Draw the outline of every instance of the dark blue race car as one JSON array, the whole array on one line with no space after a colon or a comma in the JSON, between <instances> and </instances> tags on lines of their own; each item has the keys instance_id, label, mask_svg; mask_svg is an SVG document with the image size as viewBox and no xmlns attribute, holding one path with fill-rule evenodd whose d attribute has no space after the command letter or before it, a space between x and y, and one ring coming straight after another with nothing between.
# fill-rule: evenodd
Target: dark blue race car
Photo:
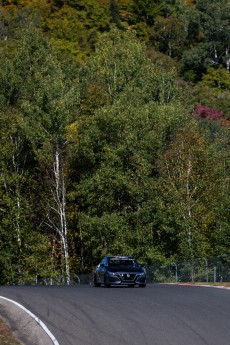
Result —
<instances>
[{"instance_id":1,"label":"dark blue race car","mask_svg":"<svg viewBox=\"0 0 230 345\"><path fill-rule=\"evenodd\" d=\"M134 287L135 285L139 285L139 287L146 287L146 271L144 267L136 262L134 258L127 256L105 256L98 266L96 266L94 273L94 286L99 288L102 284L106 287L110 287L112 285L126 285L130 287Z\"/></svg>"}]
</instances>

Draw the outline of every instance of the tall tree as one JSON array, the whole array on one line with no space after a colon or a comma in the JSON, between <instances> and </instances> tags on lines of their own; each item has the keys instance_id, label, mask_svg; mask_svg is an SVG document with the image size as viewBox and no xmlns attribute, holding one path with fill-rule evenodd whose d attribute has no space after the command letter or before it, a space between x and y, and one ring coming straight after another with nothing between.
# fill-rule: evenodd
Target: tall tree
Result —
<instances>
[{"instance_id":1,"label":"tall tree","mask_svg":"<svg viewBox=\"0 0 230 345\"><path fill-rule=\"evenodd\" d=\"M109 252L134 254L144 260L151 262L155 256L158 260L162 254L154 243L153 234L154 214L153 210L156 204L155 185L155 163L161 146L168 141L172 133L186 116L186 111L179 101L181 94L180 89L176 81L174 72L167 72L158 66L153 66L150 61L146 59L142 45L128 32L122 32L116 29L103 36L94 55L81 70L81 76L85 92L96 81L101 94L106 95L104 104L97 103L93 111L85 113L86 100L85 93L81 93L84 104L82 118L79 123L75 159L72 169L73 173L72 179L79 182L71 195L79 202L79 225L82 235L82 243L84 247L84 259L87 257L93 261L91 247L95 256L99 256Z\"/></svg>"},{"instance_id":2,"label":"tall tree","mask_svg":"<svg viewBox=\"0 0 230 345\"><path fill-rule=\"evenodd\" d=\"M40 206L44 211L45 217L42 222L51 229L51 233L55 234L61 246L61 252L63 257L62 264L63 269L69 281L70 275L69 260L68 237L68 230L66 216L66 173L65 160L67 147L68 143L65 137L66 126L75 119L73 115L76 111L78 99L76 88L70 83L66 77L62 66L55 57L47 40L39 34L36 30L34 32L31 28L20 33L19 46L16 54L11 62L12 72L15 75L12 81L9 75L4 84L9 86L1 89L2 95L11 107L15 107L19 110L23 117L23 121L22 125L27 139L30 143L33 154L37 162L37 168L40 172L39 178L42 178L47 188L46 192L40 191L45 198L40 200Z\"/></svg>"},{"instance_id":3,"label":"tall tree","mask_svg":"<svg viewBox=\"0 0 230 345\"><path fill-rule=\"evenodd\" d=\"M199 0L196 7L200 14L201 21L201 25L204 31L204 36L206 45L209 53L207 62L208 66L217 66L224 65L229 72L230 61L229 56L230 23L230 5L228 0L220 0L222 1L213 0L209 1L205 0Z\"/></svg>"},{"instance_id":4,"label":"tall tree","mask_svg":"<svg viewBox=\"0 0 230 345\"><path fill-rule=\"evenodd\" d=\"M184 48L186 42L187 34L187 27L186 22L178 18L176 14L173 14L165 18L161 17L157 17L154 24L154 37L158 43L158 49L162 52L172 57L179 57L182 52Z\"/></svg>"},{"instance_id":5,"label":"tall tree","mask_svg":"<svg viewBox=\"0 0 230 345\"><path fill-rule=\"evenodd\" d=\"M163 155L163 159L159 161L160 176L159 183L159 190L162 199L160 203L159 216L161 220L159 240L163 242L162 245L167 245L168 255L175 255L180 259L190 259L198 257L206 257L211 255L210 239L212 228L215 223L215 200L214 196L218 194L217 172L212 159L209 154L207 143L204 137L196 126L191 125L179 131L175 139Z\"/></svg>"},{"instance_id":6,"label":"tall tree","mask_svg":"<svg viewBox=\"0 0 230 345\"><path fill-rule=\"evenodd\" d=\"M15 282L23 280L24 272L23 252L29 237L26 232L29 228L29 220L31 208L30 201L30 197L33 188L30 183L30 174L34 162L33 156L28 153L28 143L23 132L20 127L20 116L15 110L9 111L6 110L0 114L1 122L1 137L0 148L1 152L0 169L1 206L0 212L1 222L0 238L2 257L3 262L5 262L4 268L2 267L3 274L8 270L8 282Z\"/></svg>"},{"instance_id":7,"label":"tall tree","mask_svg":"<svg viewBox=\"0 0 230 345\"><path fill-rule=\"evenodd\" d=\"M218 186L218 191L213 197L215 212L214 225L210 234L210 242L213 249L213 254L218 255L227 254L229 251L229 230L230 232L229 223L229 214L228 210L229 200L229 191L230 183L229 185L230 171L230 157L229 152L230 134L228 121L223 119L219 112L214 109L210 109L207 107L203 107L207 116L207 117L200 116L196 117L199 125L208 143L208 149L215 163L216 179L216 183ZM210 114L210 110L214 112L214 114Z\"/></svg>"}]
</instances>

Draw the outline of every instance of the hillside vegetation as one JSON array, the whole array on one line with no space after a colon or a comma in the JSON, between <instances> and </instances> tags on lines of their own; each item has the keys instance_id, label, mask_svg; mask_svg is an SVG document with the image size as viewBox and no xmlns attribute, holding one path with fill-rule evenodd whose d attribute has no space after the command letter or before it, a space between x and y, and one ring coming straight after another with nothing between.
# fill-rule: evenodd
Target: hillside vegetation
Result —
<instances>
[{"instance_id":1,"label":"hillside vegetation","mask_svg":"<svg viewBox=\"0 0 230 345\"><path fill-rule=\"evenodd\" d=\"M15 284L63 275L68 279L73 274L89 271L101 257L107 254L133 255L144 264L201 258L230 253L230 149L230 76L229 72L230 60L229 50L230 38L230 0L173 1L143 0L36 0L2 1L0 11L0 154L0 284Z\"/></svg>"}]
</instances>

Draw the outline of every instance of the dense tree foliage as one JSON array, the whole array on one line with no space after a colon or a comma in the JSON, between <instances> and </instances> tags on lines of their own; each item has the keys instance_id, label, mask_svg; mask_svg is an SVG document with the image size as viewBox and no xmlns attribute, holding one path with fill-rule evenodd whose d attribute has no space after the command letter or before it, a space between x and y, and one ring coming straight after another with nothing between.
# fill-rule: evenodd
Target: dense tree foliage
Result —
<instances>
[{"instance_id":1,"label":"dense tree foliage","mask_svg":"<svg viewBox=\"0 0 230 345\"><path fill-rule=\"evenodd\" d=\"M229 253L230 237L229 201L230 158L229 154L230 100L229 61L230 4L228 0L217 1L147 0L72 0L66 1L26 0L18 1L2 0L0 11L0 132L0 283L9 284L62 275L69 281L72 274L89 271L104 254L132 254L145 264L218 255Z\"/></svg>"}]
</instances>

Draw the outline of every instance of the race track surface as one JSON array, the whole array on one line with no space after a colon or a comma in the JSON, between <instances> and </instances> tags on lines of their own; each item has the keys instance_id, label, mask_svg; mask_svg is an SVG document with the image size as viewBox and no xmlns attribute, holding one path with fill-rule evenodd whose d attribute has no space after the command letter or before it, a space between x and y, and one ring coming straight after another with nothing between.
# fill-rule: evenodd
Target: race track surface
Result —
<instances>
[{"instance_id":1,"label":"race track surface","mask_svg":"<svg viewBox=\"0 0 230 345\"><path fill-rule=\"evenodd\" d=\"M216 289L212 288L154 284L144 288L128 288L124 287L106 288L95 288L88 286L28 286L0 287L0 295L17 301L43 321L61 345L230 345L230 290Z\"/></svg>"}]
</instances>

